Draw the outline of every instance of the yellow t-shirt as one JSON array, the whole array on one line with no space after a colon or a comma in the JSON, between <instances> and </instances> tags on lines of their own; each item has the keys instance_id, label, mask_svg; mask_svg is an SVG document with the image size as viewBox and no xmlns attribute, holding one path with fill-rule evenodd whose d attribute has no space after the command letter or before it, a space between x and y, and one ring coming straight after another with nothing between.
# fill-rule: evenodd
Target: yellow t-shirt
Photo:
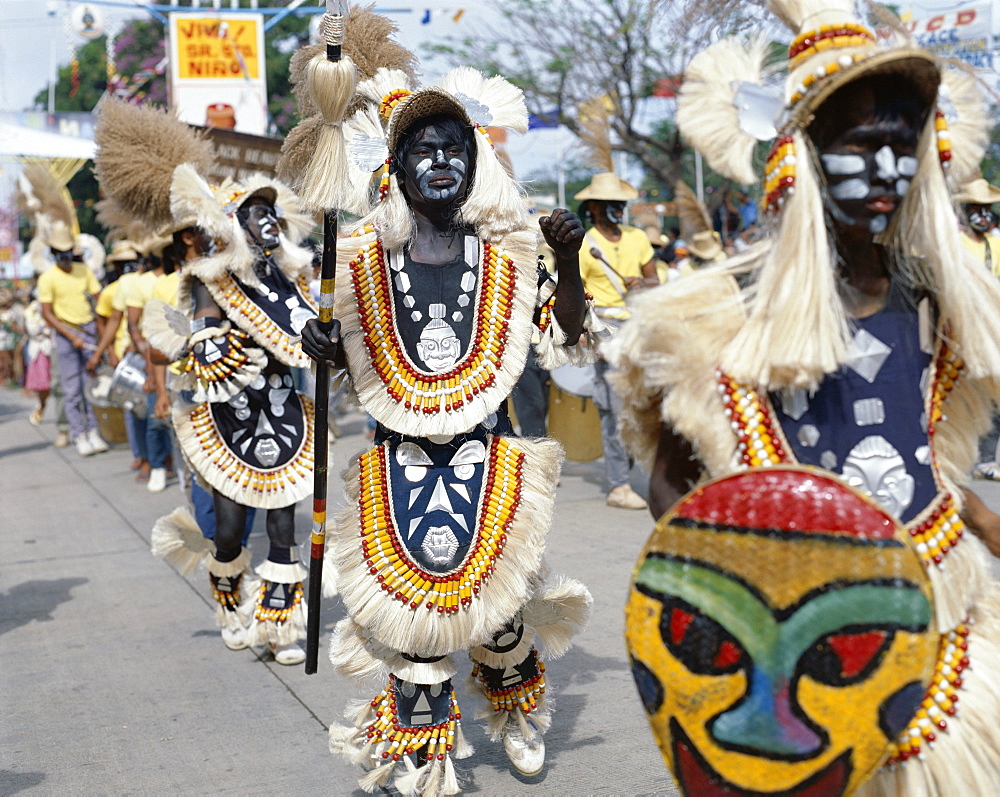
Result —
<instances>
[{"instance_id":1,"label":"yellow t-shirt","mask_svg":"<svg viewBox=\"0 0 1000 797\"><path fill-rule=\"evenodd\" d=\"M989 234L985 236L985 242L979 242L974 240L964 233L961 236L962 243L965 248L974 255L977 261L981 263L985 266L987 264L986 255L987 246L989 247L990 257L990 269L995 276L1000 276L1000 240L995 236Z\"/></svg>"},{"instance_id":2,"label":"yellow t-shirt","mask_svg":"<svg viewBox=\"0 0 1000 797\"><path fill-rule=\"evenodd\" d=\"M591 228L584 239L580 254L580 269L585 291L594 297L594 305L598 308L623 308L613 315L623 318L628 317L623 297L609 278L602 263L590 254L590 248L597 246L615 271L623 277L643 277L642 266L654 258L654 251L645 232L638 228L620 225L621 239L615 242L610 241L596 228Z\"/></svg>"},{"instance_id":3,"label":"yellow t-shirt","mask_svg":"<svg viewBox=\"0 0 1000 797\"><path fill-rule=\"evenodd\" d=\"M127 320L127 301L134 285L141 275L139 272L131 272L120 277L116 283L118 287L113 297L113 309L121 311Z\"/></svg>"},{"instance_id":4,"label":"yellow t-shirt","mask_svg":"<svg viewBox=\"0 0 1000 797\"><path fill-rule=\"evenodd\" d=\"M71 269L68 273L53 265L40 276L37 285L39 303L51 303L54 314L59 319L67 323L79 326L85 325L95 319L90 298L100 293L101 287L93 272L83 263L73 261Z\"/></svg>"},{"instance_id":5,"label":"yellow t-shirt","mask_svg":"<svg viewBox=\"0 0 1000 797\"><path fill-rule=\"evenodd\" d=\"M159 277L154 284L152 291L151 298L160 300L176 308L178 305L178 294L180 271L175 271L170 274L166 274Z\"/></svg>"},{"instance_id":6,"label":"yellow t-shirt","mask_svg":"<svg viewBox=\"0 0 1000 797\"><path fill-rule=\"evenodd\" d=\"M153 287L159 276L153 272L147 272L140 275L130 287L129 293L126 299L127 307L142 309L152 296Z\"/></svg>"},{"instance_id":7,"label":"yellow t-shirt","mask_svg":"<svg viewBox=\"0 0 1000 797\"><path fill-rule=\"evenodd\" d=\"M102 290L98 299L96 313L105 318L110 318L116 309L115 300L120 290L121 279L125 276L109 284ZM127 319L123 313L120 319L113 346L116 355L120 360L130 342L127 324Z\"/></svg>"}]
</instances>

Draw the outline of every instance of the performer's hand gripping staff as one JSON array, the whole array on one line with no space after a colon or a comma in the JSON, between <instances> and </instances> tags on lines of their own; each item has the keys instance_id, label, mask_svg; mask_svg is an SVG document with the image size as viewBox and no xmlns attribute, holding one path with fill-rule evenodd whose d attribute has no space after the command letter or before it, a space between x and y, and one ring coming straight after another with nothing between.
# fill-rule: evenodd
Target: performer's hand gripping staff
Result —
<instances>
[{"instance_id":1,"label":"performer's hand gripping staff","mask_svg":"<svg viewBox=\"0 0 1000 797\"><path fill-rule=\"evenodd\" d=\"M333 319L333 288L336 263L337 228L337 210L346 179L344 142L341 123L354 94L357 81L355 66L349 57L342 57L341 49L344 39L343 10L337 0L328 0L321 30L326 42L326 55L317 55L308 66L308 83L311 96L326 121L299 192L306 208L324 212L324 247L321 265L321 288L318 326L324 337L336 344L339 340L339 323ZM320 605L322 594L322 574L325 546L328 454L328 413L330 368L336 354L325 350L316 364L315 429L315 474L309 584L305 673L313 675L317 670L320 629ZM303 348L309 353L313 343L323 348L311 325L303 330Z\"/></svg>"}]
</instances>

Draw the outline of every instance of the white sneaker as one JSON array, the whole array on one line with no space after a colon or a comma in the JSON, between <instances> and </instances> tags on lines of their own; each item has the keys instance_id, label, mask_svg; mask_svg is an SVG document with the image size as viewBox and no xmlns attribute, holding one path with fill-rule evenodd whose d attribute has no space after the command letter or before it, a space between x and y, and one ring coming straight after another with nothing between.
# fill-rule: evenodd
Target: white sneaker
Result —
<instances>
[{"instance_id":1,"label":"white sneaker","mask_svg":"<svg viewBox=\"0 0 1000 797\"><path fill-rule=\"evenodd\" d=\"M231 650L240 650L249 647L249 639L247 630L243 625L235 628L225 627L221 628L221 633L224 644Z\"/></svg>"},{"instance_id":2,"label":"white sneaker","mask_svg":"<svg viewBox=\"0 0 1000 797\"><path fill-rule=\"evenodd\" d=\"M153 468L150 472L147 487L150 492L157 493L161 492L166 488L167 472L165 468Z\"/></svg>"},{"instance_id":3,"label":"white sneaker","mask_svg":"<svg viewBox=\"0 0 1000 797\"><path fill-rule=\"evenodd\" d=\"M539 774L544 767L545 751L544 741L540 733L536 733L535 738L529 742L525 740L523 733L517 721L512 719L505 725L502 736L503 745L508 758L518 772L526 776L533 776Z\"/></svg>"},{"instance_id":4,"label":"white sneaker","mask_svg":"<svg viewBox=\"0 0 1000 797\"><path fill-rule=\"evenodd\" d=\"M109 446L106 441L103 440L97 428L92 428L87 434L88 439L92 447L94 453L101 453L109 450Z\"/></svg>"},{"instance_id":5,"label":"white sneaker","mask_svg":"<svg viewBox=\"0 0 1000 797\"><path fill-rule=\"evenodd\" d=\"M284 645L278 645L269 643L268 647L274 658L277 663L288 666L300 664L305 660L306 656L305 651L296 643L292 642Z\"/></svg>"},{"instance_id":6,"label":"white sneaker","mask_svg":"<svg viewBox=\"0 0 1000 797\"><path fill-rule=\"evenodd\" d=\"M85 433L76 438L75 443L78 453L83 457L89 456L95 453L92 443L86 433Z\"/></svg>"},{"instance_id":7,"label":"white sneaker","mask_svg":"<svg viewBox=\"0 0 1000 797\"><path fill-rule=\"evenodd\" d=\"M68 432L59 432L53 444L55 448L64 448L68 446L70 442Z\"/></svg>"},{"instance_id":8,"label":"white sneaker","mask_svg":"<svg viewBox=\"0 0 1000 797\"><path fill-rule=\"evenodd\" d=\"M647 502L626 484L612 489L608 494L606 500L606 504L611 507L634 510L639 510L647 508Z\"/></svg>"}]
</instances>

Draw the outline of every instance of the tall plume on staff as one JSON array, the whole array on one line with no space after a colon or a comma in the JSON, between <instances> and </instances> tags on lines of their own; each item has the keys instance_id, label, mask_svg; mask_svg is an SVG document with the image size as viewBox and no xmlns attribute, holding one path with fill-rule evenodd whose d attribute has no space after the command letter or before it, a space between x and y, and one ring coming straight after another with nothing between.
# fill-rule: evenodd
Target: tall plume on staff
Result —
<instances>
[{"instance_id":1,"label":"tall plume on staff","mask_svg":"<svg viewBox=\"0 0 1000 797\"><path fill-rule=\"evenodd\" d=\"M607 95L587 99L580 106L580 129L579 136L588 148L588 164L602 172L614 172L611 142L611 112L608 106L610 101Z\"/></svg>"},{"instance_id":2,"label":"tall plume on staff","mask_svg":"<svg viewBox=\"0 0 1000 797\"><path fill-rule=\"evenodd\" d=\"M680 237L690 242L695 233L713 230L711 218L705 206L687 184L679 179L675 184L675 196L676 210L680 225Z\"/></svg>"},{"instance_id":3,"label":"tall plume on staff","mask_svg":"<svg viewBox=\"0 0 1000 797\"><path fill-rule=\"evenodd\" d=\"M171 203L171 186L175 169L186 163L200 174L208 173L212 160L211 143L206 137L166 111L148 106L135 106L116 99L107 98L99 105L99 120L95 132L95 142L98 148L95 158L95 172L104 191L117 202L124 213L140 218L153 230L172 222Z\"/></svg>"},{"instance_id":4,"label":"tall plume on staff","mask_svg":"<svg viewBox=\"0 0 1000 797\"><path fill-rule=\"evenodd\" d=\"M325 61L325 44L312 45L299 49L291 58L291 80L302 120L290 133L284 143L277 175L300 193L307 208L320 209L345 206L339 199L350 189L342 184L346 171L343 141L337 139L332 126L360 109L365 100L354 92L356 81L370 80L379 69L400 70L412 79L415 75L415 55L390 37L399 29L390 20L374 12L370 4L366 7L352 6L344 14L344 27L349 32L342 47L344 59L336 64ZM348 78L336 85L338 75Z\"/></svg>"}]
</instances>

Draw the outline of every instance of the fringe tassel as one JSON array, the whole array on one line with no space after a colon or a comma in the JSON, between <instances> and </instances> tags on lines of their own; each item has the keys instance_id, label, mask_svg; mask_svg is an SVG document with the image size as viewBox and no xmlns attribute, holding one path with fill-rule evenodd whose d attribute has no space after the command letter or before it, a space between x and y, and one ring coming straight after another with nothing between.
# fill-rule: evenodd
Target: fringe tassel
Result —
<instances>
[{"instance_id":1,"label":"fringe tassel","mask_svg":"<svg viewBox=\"0 0 1000 797\"><path fill-rule=\"evenodd\" d=\"M528 602L522 611L524 625L533 627L544 650L546 659L559 658L567 652L572 643L573 636L585 626L590 616L593 599L587 587L577 580L560 576L554 585L547 588L543 595Z\"/></svg>"},{"instance_id":2,"label":"fringe tassel","mask_svg":"<svg viewBox=\"0 0 1000 797\"><path fill-rule=\"evenodd\" d=\"M595 314L592 300L587 300L583 334L574 345L565 345L566 336L554 315L551 315L548 327L540 335L539 342L536 346L537 360L540 367L549 370L568 364L581 366L596 362L598 347L612 336L606 324Z\"/></svg>"},{"instance_id":3,"label":"fringe tassel","mask_svg":"<svg viewBox=\"0 0 1000 797\"><path fill-rule=\"evenodd\" d=\"M692 443L695 452L714 477L732 470L737 440L722 410L715 373L721 352L745 320L737 283L731 272L699 271L677 281L643 293L633 301L631 318L601 350L613 367L608 377L623 402L619 417L620 433L628 449L649 468L652 464L663 424L668 424Z\"/></svg>"},{"instance_id":4,"label":"fringe tassel","mask_svg":"<svg viewBox=\"0 0 1000 797\"><path fill-rule=\"evenodd\" d=\"M345 608L355 621L368 629L372 637L395 649L420 652L425 656L445 655L472 645L485 643L531 596L534 575L543 565L544 543L551 521L554 492L560 464L559 446L552 440L519 440L507 442L523 454L521 504L508 530L502 558L496 561L494 572L482 586L480 594L457 613L445 615L429 611L423 606L412 609L381 589L361 554L358 532L359 461L355 460L345 477L348 502L335 518L336 532L328 542L339 575L338 585Z\"/></svg>"},{"instance_id":5,"label":"fringe tassel","mask_svg":"<svg viewBox=\"0 0 1000 797\"><path fill-rule=\"evenodd\" d=\"M944 633L954 628L968 616L974 603L991 584L987 553L983 544L974 537L971 529L967 529L960 543L950 551L944 559L941 568L932 563L925 564L931 581L938 632Z\"/></svg>"},{"instance_id":6,"label":"fringe tassel","mask_svg":"<svg viewBox=\"0 0 1000 797\"><path fill-rule=\"evenodd\" d=\"M419 684L431 684L440 683L453 677L457 671L454 661L448 655L431 662L413 662L408 660L399 652L371 638L363 627L348 617L338 622L331 637L329 652L329 657L336 670L345 677L361 680L371 677L386 678L390 672L403 680Z\"/></svg>"},{"instance_id":7,"label":"fringe tassel","mask_svg":"<svg viewBox=\"0 0 1000 797\"><path fill-rule=\"evenodd\" d=\"M171 361L175 361L186 347L187 341L190 334L190 323L184 314L159 299L151 299L145 306L141 318L140 329L151 346L163 354Z\"/></svg>"},{"instance_id":8,"label":"fringe tassel","mask_svg":"<svg viewBox=\"0 0 1000 797\"><path fill-rule=\"evenodd\" d=\"M939 731L933 744L905 762L883 768L855 793L861 797L951 797L955 795L986 795L1000 792L1000 725L997 721L1000 710L1000 588L996 584L973 611L968 651L969 667L962 672L963 685L959 692L958 713L953 717L948 717L946 729Z\"/></svg>"},{"instance_id":9,"label":"fringe tassel","mask_svg":"<svg viewBox=\"0 0 1000 797\"><path fill-rule=\"evenodd\" d=\"M306 635L307 609L302 582L284 585L293 591L292 605L283 610L275 610L264 606L263 602L267 589L272 582L265 579L260 582L257 592L253 615L248 628L248 635L251 646L269 645L285 645L304 639Z\"/></svg>"},{"instance_id":10,"label":"fringe tassel","mask_svg":"<svg viewBox=\"0 0 1000 797\"><path fill-rule=\"evenodd\" d=\"M319 53L309 62L307 78L311 98L323 115L325 124L321 127L315 149L298 187L303 207L310 211L320 211L339 207L343 196L348 193L345 186L346 166L346 152L341 123L354 94L358 78L354 62L346 55L338 62L329 62L323 53Z\"/></svg>"},{"instance_id":11,"label":"fringe tassel","mask_svg":"<svg viewBox=\"0 0 1000 797\"><path fill-rule=\"evenodd\" d=\"M194 517L186 507L180 507L156 521L151 534L152 553L176 568L183 575L187 575L194 571L198 565L210 557L214 546L211 541L204 537Z\"/></svg>"}]
</instances>

